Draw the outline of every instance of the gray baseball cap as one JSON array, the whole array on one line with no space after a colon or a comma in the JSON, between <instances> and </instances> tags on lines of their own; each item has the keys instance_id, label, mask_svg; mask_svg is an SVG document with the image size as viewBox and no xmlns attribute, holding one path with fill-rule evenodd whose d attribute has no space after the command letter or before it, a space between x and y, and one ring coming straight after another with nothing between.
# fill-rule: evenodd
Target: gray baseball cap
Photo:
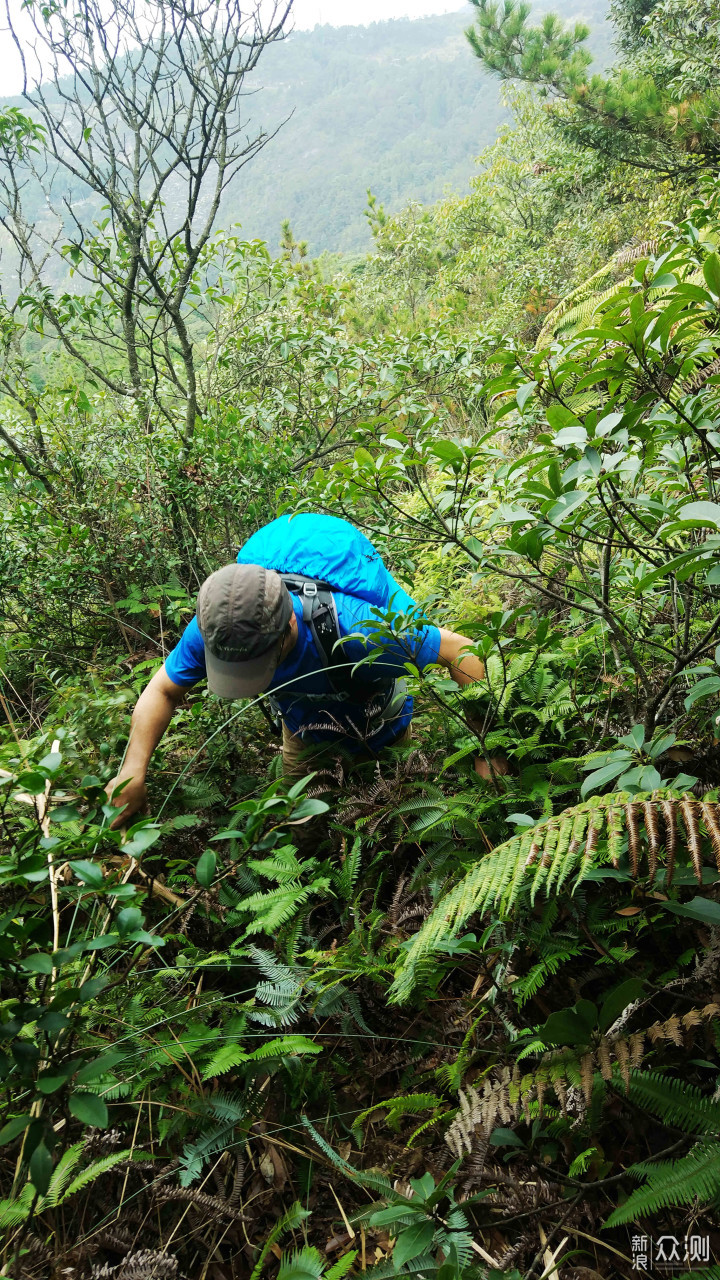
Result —
<instances>
[{"instance_id":1,"label":"gray baseball cap","mask_svg":"<svg viewBox=\"0 0 720 1280\"><path fill-rule=\"evenodd\" d=\"M209 689L220 697L233 699L253 696L267 688L278 664L284 636L293 611L289 592L278 574L257 565L232 563L211 574L202 585L197 600L197 620L204 644Z\"/></svg>"}]
</instances>

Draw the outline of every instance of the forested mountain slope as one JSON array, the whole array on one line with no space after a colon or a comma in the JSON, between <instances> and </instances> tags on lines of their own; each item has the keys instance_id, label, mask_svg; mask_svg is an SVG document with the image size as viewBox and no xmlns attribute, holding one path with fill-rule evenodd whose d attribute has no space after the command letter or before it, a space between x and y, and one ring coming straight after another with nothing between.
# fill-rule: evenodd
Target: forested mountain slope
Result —
<instances>
[{"instance_id":1,"label":"forested mountain slope","mask_svg":"<svg viewBox=\"0 0 720 1280\"><path fill-rule=\"evenodd\" d=\"M469 6L454 14L341 28L322 27L292 34L284 44L269 51L256 76L260 87L252 115L268 127L286 118L286 124L253 166L229 192L222 209L223 223L241 222L245 236L259 236L274 246L282 220L289 219L297 236L308 241L310 252L356 250L370 243L363 212L368 187L390 208L395 210L411 199L430 204L449 187L462 193L471 177L475 156L494 139L499 123L507 118L497 82L474 61L463 32L472 15ZM593 43L600 65L610 56L608 32L602 0L562 0L563 16L587 21L593 25Z\"/></svg>"},{"instance_id":2,"label":"forested mountain slope","mask_svg":"<svg viewBox=\"0 0 720 1280\"><path fill-rule=\"evenodd\" d=\"M256 71L247 76L242 112L250 138L260 129L272 135L264 150L230 184L221 202L220 221L225 228L239 223L244 237L265 239L274 252L279 245L281 224L289 219L296 235L308 242L310 253L355 251L369 247L370 237L364 211L368 187L392 210L413 199L427 204L439 198L447 188L465 191L478 153L494 139L499 124L508 118L497 83L474 59L463 34L472 14L469 6L454 14L349 27L320 26L311 31L296 31L266 51ZM600 66L611 56L604 0L564 0L561 9L567 18L587 20L593 27L592 43ZM85 221L100 216L101 200L64 174L55 185L53 205L59 209L64 197ZM40 191L32 186L23 193L28 216L41 218L47 213Z\"/></svg>"}]
</instances>

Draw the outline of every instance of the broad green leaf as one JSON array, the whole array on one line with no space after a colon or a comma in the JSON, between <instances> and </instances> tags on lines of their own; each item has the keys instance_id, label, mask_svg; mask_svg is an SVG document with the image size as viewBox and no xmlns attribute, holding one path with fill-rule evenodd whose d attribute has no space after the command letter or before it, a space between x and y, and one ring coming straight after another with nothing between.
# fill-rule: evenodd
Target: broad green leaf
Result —
<instances>
[{"instance_id":1,"label":"broad green leaf","mask_svg":"<svg viewBox=\"0 0 720 1280\"><path fill-rule=\"evenodd\" d=\"M700 680L694 684L685 698L684 703L685 709L689 711L696 702L707 697L711 696L720 692L720 676L713 675Z\"/></svg>"},{"instance_id":2,"label":"broad green leaf","mask_svg":"<svg viewBox=\"0 0 720 1280\"><path fill-rule=\"evenodd\" d=\"M71 861L69 865L76 877L81 880L91 888L99 888L103 887L104 881L103 870L100 864L84 860Z\"/></svg>"},{"instance_id":3,"label":"broad green leaf","mask_svg":"<svg viewBox=\"0 0 720 1280\"><path fill-rule=\"evenodd\" d=\"M627 768L628 761L620 762L616 761L601 768L589 774L585 779L581 787L581 796L584 798L591 791L603 786L607 783L619 777Z\"/></svg>"},{"instance_id":4,"label":"broad green leaf","mask_svg":"<svg viewBox=\"0 0 720 1280\"><path fill-rule=\"evenodd\" d=\"M217 856L213 850L206 849L199 859L196 868L196 877L198 882L202 887L207 888L211 885L215 876L217 861Z\"/></svg>"},{"instance_id":5,"label":"broad green leaf","mask_svg":"<svg viewBox=\"0 0 720 1280\"><path fill-rule=\"evenodd\" d=\"M522 412L526 403L537 387L537 381L531 381L520 386L516 393L516 403Z\"/></svg>"},{"instance_id":6,"label":"broad green leaf","mask_svg":"<svg viewBox=\"0 0 720 1280\"><path fill-rule=\"evenodd\" d=\"M720 256L716 253L710 253L703 264L703 273L706 281L713 294L717 297L720 297Z\"/></svg>"},{"instance_id":7,"label":"broad green leaf","mask_svg":"<svg viewBox=\"0 0 720 1280\"><path fill-rule=\"evenodd\" d=\"M84 1124L102 1128L107 1127L109 1119L107 1105L98 1095L88 1092L75 1092L70 1095L68 1102L71 1113Z\"/></svg>"},{"instance_id":8,"label":"broad green leaf","mask_svg":"<svg viewBox=\"0 0 720 1280\"><path fill-rule=\"evenodd\" d=\"M160 828L151 826L145 826L131 832L131 838L122 845L122 854L138 857L161 838L162 832Z\"/></svg>"},{"instance_id":9,"label":"broad green leaf","mask_svg":"<svg viewBox=\"0 0 720 1280\"><path fill-rule=\"evenodd\" d=\"M553 444L561 448L576 446L584 446L587 441L587 432L584 426L580 425L573 425L563 428L553 437Z\"/></svg>"},{"instance_id":10,"label":"broad green leaf","mask_svg":"<svg viewBox=\"0 0 720 1280\"><path fill-rule=\"evenodd\" d=\"M425 1210L421 1204L416 1205L411 1202L398 1204L373 1212L368 1220L370 1226L387 1227L393 1228L407 1216L420 1216L425 1223L426 1219Z\"/></svg>"},{"instance_id":11,"label":"broad green leaf","mask_svg":"<svg viewBox=\"0 0 720 1280\"><path fill-rule=\"evenodd\" d=\"M47 1194L53 1169L53 1158L44 1141L40 1141L35 1148L30 1159L30 1177L35 1190L42 1195Z\"/></svg>"},{"instance_id":12,"label":"broad green leaf","mask_svg":"<svg viewBox=\"0 0 720 1280\"><path fill-rule=\"evenodd\" d=\"M643 982L637 978L630 978L609 992L602 1005L599 1017L599 1028L604 1033L613 1023L626 1007L639 998L645 988Z\"/></svg>"},{"instance_id":13,"label":"broad green leaf","mask_svg":"<svg viewBox=\"0 0 720 1280\"><path fill-rule=\"evenodd\" d=\"M667 902L660 904L666 909L677 915L681 916L715 927L720 926L720 904L713 900L696 896L690 902L682 904L677 902Z\"/></svg>"},{"instance_id":14,"label":"broad green leaf","mask_svg":"<svg viewBox=\"0 0 720 1280\"><path fill-rule=\"evenodd\" d=\"M650 284L650 288L655 289L668 289L677 286L677 278L671 273L661 273L653 279Z\"/></svg>"},{"instance_id":15,"label":"broad green leaf","mask_svg":"<svg viewBox=\"0 0 720 1280\"><path fill-rule=\"evenodd\" d=\"M458 445L451 441L444 440L435 442L430 446L430 452L436 456L439 460L447 464L461 464L464 460L464 454L462 450Z\"/></svg>"},{"instance_id":16,"label":"broad green leaf","mask_svg":"<svg viewBox=\"0 0 720 1280\"><path fill-rule=\"evenodd\" d=\"M677 518L684 523L690 522L707 527L720 528L720 504L706 501L688 503L677 510Z\"/></svg>"},{"instance_id":17,"label":"broad green leaf","mask_svg":"<svg viewBox=\"0 0 720 1280\"><path fill-rule=\"evenodd\" d=\"M0 1131L0 1146L7 1144L24 1132L32 1120L32 1116L26 1114L14 1118L7 1122Z\"/></svg>"},{"instance_id":18,"label":"broad green leaf","mask_svg":"<svg viewBox=\"0 0 720 1280\"><path fill-rule=\"evenodd\" d=\"M134 930L142 927L144 923L144 917L142 911L136 907L127 907L118 912L115 923L121 938Z\"/></svg>"},{"instance_id":19,"label":"broad green leaf","mask_svg":"<svg viewBox=\"0 0 720 1280\"><path fill-rule=\"evenodd\" d=\"M393 1252L393 1263L397 1271L405 1263L429 1250L432 1244L435 1229L432 1221L414 1223L406 1228L398 1235Z\"/></svg>"},{"instance_id":20,"label":"broad green leaf","mask_svg":"<svg viewBox=\"0 0 720 1280\"><path fill-rule=\"evenodd\" d=\"M539 1031L540 1038L544 1043L552 1045L584 1045L588 1043L597 1019L597 1007L591 1002L582 1000L574 1007L552 1014Z\"/></svg>"},{"instance_id":21,"label":"broad green leaf","mask_svg":"<svg viewBox=\"0 0 720 1280\"><path fill-rule=\"evenodd\" d=\"M305 822L312 817L328 811L329 806L326 802L313 798L304 798L300 803L293 811L289 825L293 825L294 823Z\"/></svg>"},{"instance_id":22,"label":"broad green leaf","mask_svg":"<svg viewBox=\"0 0 720 1280\"><path fill-rule=\"evenodd\" d=\"M603 437L609 434L623 421L624 414L619 412L613 412L606 415L598 421L595 431L596 436Z\"/></svg>"},{"instance_id":23,"label":"broad green leaf","mask_svg":"<svg viewBox=\"0 0 720 1280\"><path fill-rule=\"evenodd\" d=\"M58 769L62 761L62 754L59 752L51 752L44 757L39 763L39 767L45 769L49 772L53 772Z\"/></svg>"},{"instance_id":24,"label":"broad green leaf","mask_svg":"<svg viewBox=\"0 0 720 1280\"><path fill-rule=\"evenodd\" d=\"M492 1132L489 1139L490 1145L501 1147L508 1146L524 1148L525 1144L521 1138L511 1129L504 1127L497 1127Z\"/></svg>"},{"instance_id":25,"label":"broad green leaf","mask_svg":"<svg viewBox=\"0 0 720 1280\"><path fill-rule=\"evenodd\" d=\"M29 972L48 975L52 973L53 967L52 959L50 955L41 953L36 953L31 955L21 962L21 967Z\"/></svg>"},{"instance_id":26,"label":"broad green leaf","mask_svg":"<svg viewBox=\"0 0 720 1280\"><path fill-rule=\"evenodd\" d=\"M121 1051L111 1051L84 1065L74 1076L75 1084L84 1084L96 1079L109 1071L127 1056Z\"/></svg>"}]
</instances>

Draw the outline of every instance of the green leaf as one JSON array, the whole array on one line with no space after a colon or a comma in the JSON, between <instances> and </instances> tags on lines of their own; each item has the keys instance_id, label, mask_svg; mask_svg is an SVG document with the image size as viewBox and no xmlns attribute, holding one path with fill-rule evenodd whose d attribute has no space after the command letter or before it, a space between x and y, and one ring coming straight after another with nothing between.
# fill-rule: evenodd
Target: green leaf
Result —
<instances>
[{"instance_id":1,"label":"green leaf","mask_svg":"<svg viewBox=\"0 0 720 1280\"><path fill-rule=\"evenodd\" d=\"M630 978L613 989L605 999L600 1010L599 1021L600 1030L604 1032L609 1028L626 1007L639 998L645 988L643 982L637 978Z\"/></svg>"},{"instance_id":2,"label":"green leaf","mask_svg":"<svg viewBox=\"0 0 720 1280\"><path fill-rule=\"evenodd\" d=\"M110 1071L116 1065L125 1058L125 1053L117 1051L111 1051L84 1065L76 1074L75 1079L76 1084L84 1084L96 1079Z\"/></svg>"},{"instance_id":3,"label":"green leaf","mask_svg":"<svg viewBox=\"0 0 720 1280\"><path fill-rule=\"evenodd\" d=\"M163 834L161 828L154 826L144 826L131 832L131 838L122 845L122 854L138 857L156 842Z\"/></svg>"},{"instance_id":4,"label":"green leaf","mask_svg":"<svg viewBox=\"0 0 720 1280\"><path fill-rule=\"evenodd\" d=\"M689 522L706 527L720 528L720 504L706 501L688 503L679 508L676 514L679 520L685 524Z\"/></svg>"},{"instance_id":5,"label":"green leaf","mask_svg":"<svg viewBox=\"0 0 720 1280\"><path fill-rule=\"evenodd\" d=\"M708 697L720 691L720 677L712 675L700 680L692 686L684 701L685 709L689 711L696 702L706 697Z\"/></svg>"},{"instance_id":6,"label":"green leaf","mask_svg":"<svg viewBox=\"0 0 720 1280\"><path fill-rule=\"evenodd\" d=\"M720 256L716 253L710 253L703 264L703 273L708 286L716 297L720 297Z\"/></svg>"},{"instance_id":7,"label":"green leaf","mask_svg":"<svg viewBox=\"0 0 720 1280\"><path fill-rule=\"evenodd\" d=\"M516 393L516 401L519 409L522 411L526 403L537 387L537 381L531 381L520 386Z\"/></svg>"},{"instance_id":8,"label":"green leaf","mask_svg":"<svg viewBox=\"0 0 720 1280\"><path fill-rule=\"evenodd\" d=\"M293 811L290 825L297 822L304 822L312 817L328 811L329 806L326 802L313 798L305 798L301 802Z\"/></svg>"},{"instance_id":9,"label":"green leaf","mask_svg":"<svg viewBox=\"0 0 720 1280\"><path fill-rule=\"evenodd\" d=\"M491 1145L500 1147L505 1146L524 1148L525 1144L521 1138L511 1129L504 1127L497 1127L492 1131L489 1141Z\"/></svg>"},{"instance_id":10,"label":"green leaf","mask_svg":"<svg viewBox=\"0 0 720 1280\"><path fill-rule=\"evenodd\" d=\"M584 1045L589 1042L592 1031L596 1024L598 1015L597 1007L591 1001L581 1000L574 1007L552 1014L540 1030L539 1037L544 1043L552 1045Z\"/></svg>"},{"instance_id":11,"label":"green leaf","mask_svg":"<svg viewBox=\"0 0 720 1280\"><path fill-rule=\"evenodd\" d=\"M456 444L450 441L442 440L433 443L430 447L430 452L436 456L439 460L447 464L461 464L464 460L464 455L462 449Z\"/></svg>"},{"instance_id":12,"label":"green leaf","mask_svg":"<svg viewBox=\"0 0 720 1280\"><path fill-rule=\"evenodd\" d=\"M42 953L36 953L21 962L21 967L29 972L48 975L52 973L53 967L52 959L50 955Z\"/></svg>"},{"instance_id":13,"label":"green leaf","mask_svg":"<svg viewBox=\"0 0 720 1280\"><path fill-rule=\"evenodd\" d=\"M671 273L661 273L653 279L650 284L650 288L655 289L666 289L675 287L677 284L677 278Z\"/></svg>"},{"instance_id":14,"label":"green leaf","mask_svg":"<svg viewBox=\"0 0 720 1280\"><path fill-rule=\"evenodd\" d=\"M591 791L603 786L607 783L615 779L628 768L628 760L623 760L622 762L616 761L601 768L589 774L581 786L581 796L584 798Z\"/></svg>"},{"instance_id":15,"label":"green leaf","mask_svg":"<svg viewBox=\"0 0 720 1280\"><path fill-rule=\"evenodd\" d=\"M573 490L567 493L563 493L547 514L546 519L551 524L560 524L577 508L588 500L590 494L581 490Z\"/></svg>"},{"instance_id":16,"label":"green leaf","mask_svg":"<svg viewBox=\"0 0 720 1280\"><path fill-rule=\"evenodd\" d=\"M65 1069L56 1072L48 1071L43 1073L38 1076L36 1083L37 1091L43 1095L47 1096L55 1092L67 1083L69 1072Z\"/></svg>"},{"instance_id":17,"label":"green leaf","mask_svg":"<svg viewBox=\"0 0 720 1280\"><path fill-rule=\"evenodd\" d=\"M58 769L62 761L62 754L59 752L51 752L39 762L39 767L45 769L49 772L53 772Z\"/></svg>"},{"instance_id":18,"label":"green leaf","mask_svg":"<svg viewBox=\"0 0 720 1280\"><path fill-rule=\"evenodd\" d=\"M26 1114L14 1118L7 1122L0 1131L0 1146L7 1144L24 1132L32 1120L31 1116Z\"/></svg>"},{"instance_id":19,"label":"green leaf","mask_svg":"<svg viewBox=\"0 0 720 1280\"><path fill-rule=\"evenodd\" d=\"M411 1214L422 1217L423 1221L427 1220L424 1208L420 1205L415 1205L411 1202L404 1202L373 1212L368 1220L369 1225L380 1227L386 1226L391 1228L397 1225L399 1220Z\"/></svg>"},{"instance_id":20,"label":"green leaf","mask_svg":"<svg viewBox=\"0 0 720 1280\"><path fill-rule=\"evenodd\" d=\"M434 1225L432 1221L415 1223L404 1229L397 1238L393 1253L393 1263L396 1271L408 1261L428 1251L432 1244L434 1233Z\"/></svg>"},{"instance_id":21,"label":"green leaf","mask_svg":"<svg viewBox=\"0 0 720 1280\"><path fill-rule=\"evenodd\" d=\"M553 439L553 444L561 448L565 448L573 446L584 446L587 442L587 432L584 426L580 425L571 425L560 430Z\"/></svg>"},{"instance_id":22,"label":"green leaf","mask_svg":"<svg viewBox=\"0 0 720 1280\"><path fill-rule=\"evenodd\" d=\"M597 422L595 432L596 436L603 437L611 433L623 420L624 414L619 412L614 412L606 415Z\"/></svg>"},{"instance_id":23,"label":"green leaf","mask_svg":"<svg viewBox=\"0 0 720 1280\"><path fill-rule=\"evenodd\" d=\"M104 884L104 879L102 867L100 864L84 860L72 861L68 864L75 875L87 885L91 888L101 888Z\"/></svg>"},{"instance_id":24,"label":"green leaf","mask_svg":"<svg viewBox=\"0 0 720 1280\"><path fill-rule=\"evenodd\" d=\"M84 1124L102 1128L107 1127L109 1119L107 1104L97 1095L89 1092L71 1093L68 1104L71 1113Z\"/></svg>"},{"instance_id":25,"label":"green leaf","mask_svg":"<svg viewBox=\"0 0 720 1280\"><path fill-rule=\"evenodd\" d=\"M210 849L206 849L199 859L196 868L196 878L199 884L205 888L209 888L212 883L215 876L217 861L217 856L214 851Z\"/></svg>"},{"instance_id":26,"label":"green leaf","mask_svg":"<svg viewBox=\"0 0 720 1280\"><path fill-rule=\"evenodd\" d=\"M19 775L17 779L17 784L22 790L27 792L32 795L39 795L44 793L46 785L46 779L44 775L34 771L28 771Z\"/></svg>"},{"instance_id":27,"label":"green leaf","mask_svg":"<svg viewBox=\"0 0 720 1280\"><path fill-rule=\"evenodd\" d=\"M142 911L136 907L127 907L118 912L115 923L120 936L123 937L135 930L141 928L144 924L144 917Z\"/></svg>"},{"instance_id":28,"label":"green leaf","mask_svg":"<svg viewBox=\"0 0 720 1280\"><path fill-rule=\"evenodd\" d=\"M30 1177L35 1190L42 1195L47 1194L53 1169L53 1163L52 1154L42 1140L35 1148L30 1159Z\"/></svg>"},{"instance_id":29,"label":"green leaf","mask_svg":"<svg viewBox=\"0 0 720 1280\"><path fill-rule=\"evenodd\" d=\"M666 909L677 915L684 917L712 926L720 926L720 904L712 900L696 896L690 902L682 904L677 902L667 902L660 904Z\"/></svg>"}]
</instances>

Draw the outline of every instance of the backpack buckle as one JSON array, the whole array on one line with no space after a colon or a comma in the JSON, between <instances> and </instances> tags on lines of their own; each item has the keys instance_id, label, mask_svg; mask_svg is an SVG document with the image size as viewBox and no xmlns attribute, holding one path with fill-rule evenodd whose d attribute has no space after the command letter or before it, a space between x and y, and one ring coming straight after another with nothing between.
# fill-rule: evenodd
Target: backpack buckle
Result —
<instances>
[{"instance_id":1,"label":"backpack buckle","mask_svg":"<svg viewBox=\"0 0 720 1280\"><path fill-rule=\"evenodd\" d=\"M313 598L318 595L318 588L316 583L312 582L304 582L302 589L302 595Z\"/></svg>"}]
</instances>

